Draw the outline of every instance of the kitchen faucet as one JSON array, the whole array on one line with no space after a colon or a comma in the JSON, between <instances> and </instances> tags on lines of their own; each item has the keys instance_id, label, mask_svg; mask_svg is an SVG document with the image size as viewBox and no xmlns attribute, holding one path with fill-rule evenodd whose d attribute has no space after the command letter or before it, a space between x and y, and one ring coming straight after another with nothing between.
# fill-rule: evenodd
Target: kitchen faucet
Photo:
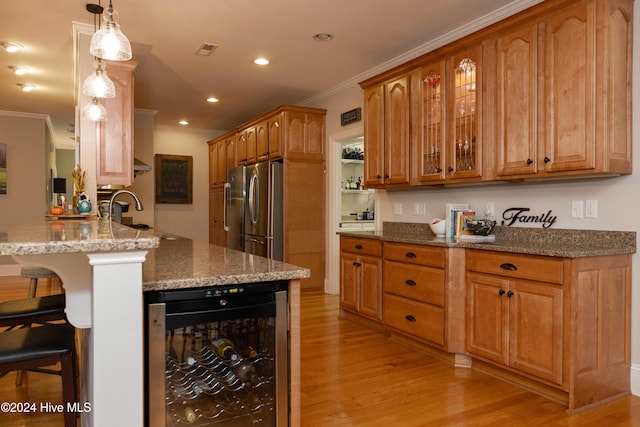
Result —
<instances>
[{"instance_id":1,"label":"kitchen faucet","mask_svg":"<svg viewBox=\"0 0 640 427\"><path fill-rule=\"evenodd\" d=\"M132 192L128 190L117 190L112 196L109 203L109 216L112 221L114 218L113 204L117 196L121 194L129 194L134 198L136 205L136 210L138 211L142 211L143 207L141 202L137 195Z\"/></svg>"}]
</instances>

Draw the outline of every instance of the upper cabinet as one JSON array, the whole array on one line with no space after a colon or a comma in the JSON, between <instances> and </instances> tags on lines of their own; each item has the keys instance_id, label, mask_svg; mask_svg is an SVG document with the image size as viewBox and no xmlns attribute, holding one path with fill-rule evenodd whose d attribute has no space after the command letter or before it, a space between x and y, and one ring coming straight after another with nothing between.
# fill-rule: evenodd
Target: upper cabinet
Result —
<instances>
[{"instance_id":1,"label":"upper cabinet","mask_svg":"<svg viewBox=\"0 0 640 427\"><path fill-rule=\"evenodd\" d=\"M410 109L410 76L407 74L387 81L365 89L364 109L365 113L365 155L364 185L368 187L377 187L390 185L407 184L409 180Z\"/></svg>"},{"instance_id":2,"label":"upper cabinet","mask_svg":"<svg viewBox=\"0 0 640 427\"><path fill-rule=\"evenodd\" d=\"M499 177L557 176L595 174L626 174L631 172L631 114L630 106L632 23L632 1L612 1L582 0L551 11L527 26L506 33L497 39L498 51L496 122L498 126L497 139L497 173Z\"/></svg>"},{"instance_id":3,"label":"upper cabinet","mask_svg":"<svg viewBox=\"0 0 640 427\"><path fill-rule=\"evenodd\" d=\"M632 0L560 0L540 3L511 17L361 83L364 93L366 187L449 184L481 181L631 174L631 130Z\"/></svg>"},{"instance_id":4,"label":"upper cabinet","mask_svg":"<svg viewBox=\"0 0 640 427\"><path fill-rule=\"evenodd\" d=\"M97 185L122 185L127 186L133 184L133 160L134 156L133 133L133 110L134 82L133 73L138 63L132 61L120 62L106 61L108 74L115 86L116 96L112 98L106 98L101 101L108 112L108 120L99 122L97 126L98 131L97 144L97 162L96 181Z\"/></svg>"}]
</instances>

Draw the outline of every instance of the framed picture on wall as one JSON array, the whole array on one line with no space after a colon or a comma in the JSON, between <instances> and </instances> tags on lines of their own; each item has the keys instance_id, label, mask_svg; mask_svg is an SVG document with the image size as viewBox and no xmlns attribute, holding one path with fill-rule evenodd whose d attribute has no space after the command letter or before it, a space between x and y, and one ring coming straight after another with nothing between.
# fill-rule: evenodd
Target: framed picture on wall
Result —
<instances>
[{"instance_id":1,"label":"framed picture on wall","mask_svg":"<svg viewBox=\"0 0 640 427\"><path fill-rule=\"evenodd\" d=\"M187 156L155 154L155 202L161 204L192 204L193 166L193 160L192 156Z\"/></svg>"}]
</instances>

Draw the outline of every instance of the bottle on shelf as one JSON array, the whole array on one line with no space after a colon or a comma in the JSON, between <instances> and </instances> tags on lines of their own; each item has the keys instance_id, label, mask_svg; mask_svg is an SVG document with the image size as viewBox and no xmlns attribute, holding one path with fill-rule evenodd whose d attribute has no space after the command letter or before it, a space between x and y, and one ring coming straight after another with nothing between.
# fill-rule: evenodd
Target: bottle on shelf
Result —
<instances>
[{"instance_id":1,"label":"bottle on shelf","mask_svg":"<svg viewBox=\"0 0 640 427\"><path fill-rule=\"evenodd\" d=\"M254 364L250 362L245 360L238 364L235 368L239 378L244 381L248 382L252 385L258 384L259 379L256 373L256 369Z\"/></svg>"},{"instance_id":2,"label":"bottle on shelf","mask_svg":"<svg viewBox=\"0 0 640 427\"><path fill-rule=\"evenodd\" d=\"M239 359L240 355L236 351L234 345L228 338L221 337L213 341L214 350L217 355L223 359L228 360L235 361Z\"/></svg>"}]
</instances>

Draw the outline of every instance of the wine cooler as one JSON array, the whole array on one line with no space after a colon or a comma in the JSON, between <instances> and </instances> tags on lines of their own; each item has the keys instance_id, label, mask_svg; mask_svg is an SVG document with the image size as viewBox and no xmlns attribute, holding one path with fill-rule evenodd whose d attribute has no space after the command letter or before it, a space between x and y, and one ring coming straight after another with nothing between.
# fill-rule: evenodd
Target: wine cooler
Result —
<instances>
[{"instance_id":1,"label":"wine cooler","mask_svg":"<svg viewBox=\"0 0 640 427\"><path fill-rule=\"evenodd\" d=\"M249 426L287 427L289 418L288 297L287 293L288 281L277 281L228 286L218 286L179 290L145 292L147 325L146 330L146 423L149 427L216 426L242 427Z\"/></svg>"}]
</instances>

